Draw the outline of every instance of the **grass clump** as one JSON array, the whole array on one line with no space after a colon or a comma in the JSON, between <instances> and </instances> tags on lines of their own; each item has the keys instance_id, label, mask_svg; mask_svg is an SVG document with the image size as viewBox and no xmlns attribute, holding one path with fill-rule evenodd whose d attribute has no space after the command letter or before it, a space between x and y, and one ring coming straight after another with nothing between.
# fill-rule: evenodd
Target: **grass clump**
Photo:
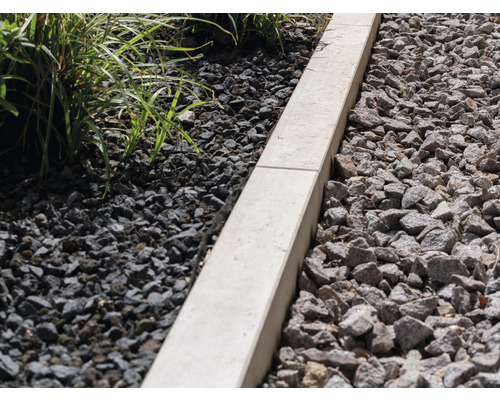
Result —
<instances>
[{"instance_id":1,"label":"grass clump","mask_svg":"<svg viewBox=\"0 0 500 400\"><path fill-rule=\"evenodd\" d=\"M175 32L184 18L170 15L58 14L35 14L0 14L0 157L9 155L14 159L20 156L39 163L40 177L46 176L51 164L73 163L85 143L92 143L98 146L104 156L109 177L109 165L104 136L107 129L119 130L124 142L124 156L131 155L139 142L144 139L151 143L150 162L154 161L167 137L179 136L197 148L178 120L179 115L191 108L207 102L195 95L194 86L201 86L207 95L209 89L196 82L194 78L175 66L178 62L193 58L188 53L197 49L178 47L171 36L158 36L160 30ZM178 101L182 92L189 92L197 97L195 102L179 110ZM166 60L166 51L180 53L179 58Z\"/></svg>"},{"instance_id":2,"label":"grass clump","mask_svg":"<svg viewBox=\"0 0 500 400\"><path fill-rule=\"evenodd\" d=\"M214 38L215 41L224 45L233 42L234 45L243 46L250 43L263 42L266 47L270 49L275 49L279 46L283 52L282 36L285 31L285 24L294 22L287 14L271 13L204 13L202 14L188 14L184 24L184 28L191 33L195 34L200 33L207 34Z\"/></svg>"}]
</instances>

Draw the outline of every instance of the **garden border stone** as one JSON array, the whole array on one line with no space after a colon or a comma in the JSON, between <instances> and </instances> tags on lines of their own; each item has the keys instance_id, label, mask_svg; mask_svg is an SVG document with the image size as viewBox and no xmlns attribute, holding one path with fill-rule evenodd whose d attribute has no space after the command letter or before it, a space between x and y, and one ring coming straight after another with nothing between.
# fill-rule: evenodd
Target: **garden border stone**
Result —
<instances>
[{"instance_id":1,"label":"garden border stone","mask_svg":"<svg viewBox=\"0 0 500 400\"><path fill-rule=\"evenodd\" d=\"M279 342L281 328L295 291L298 272L314 234L321 206L322 197L345 126L348 113L354 104L380 23L381 14L334 14L291 97L269 141L202 270L141 387L255 387L259 385L271 365L272 355Z\"/></svg>"}]
</instances>

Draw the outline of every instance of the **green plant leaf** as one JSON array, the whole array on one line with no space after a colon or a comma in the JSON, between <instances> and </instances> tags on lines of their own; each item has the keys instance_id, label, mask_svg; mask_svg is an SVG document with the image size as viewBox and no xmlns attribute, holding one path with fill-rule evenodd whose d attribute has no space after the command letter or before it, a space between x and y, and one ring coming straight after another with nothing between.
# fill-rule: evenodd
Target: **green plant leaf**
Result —
<instances>
[{"instance_id":1,"label":"green plant leaf","mask_svg":"<svg viewBox=\"0 0 500 400\"><path fill-rule=\"evenodd\" d=\"M11 103L2 98L0 98L0 107L1 105L4 109L12 114L17 117L19 116L19 112L17 108Z\"/></svg>"}]
</instances>

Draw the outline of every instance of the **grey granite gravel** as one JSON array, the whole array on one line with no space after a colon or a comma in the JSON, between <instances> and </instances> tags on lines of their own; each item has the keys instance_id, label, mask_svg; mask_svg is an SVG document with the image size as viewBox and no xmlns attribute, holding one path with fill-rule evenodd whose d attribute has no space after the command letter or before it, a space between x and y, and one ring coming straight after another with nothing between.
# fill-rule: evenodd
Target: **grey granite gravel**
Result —
<instances>
[{"instance_id":1,"label":"grey granite gravel","mask_svg":"<svg viewBox=\"0 0 500 400\"><path fill-rule=\"evenodd\" d=\"M326 185L323 209L314 243L307 256L298 285L299 299L293 302L278 351L285 349L293 364L275 357L273 365L262 383L263 387L359 387L414 388L500 387L500 233L500 107L500 17L496 14L384 14L361 89L348 121L330 180ZM328 313L311 313L296 306L304 299L314 305L314 298L320 299ZM294 371L293 380L281 379L281 370ZM315 380L303 374L314 361ZM307 328L320 322L313 335Z\"/></svg>"}]
</instances>

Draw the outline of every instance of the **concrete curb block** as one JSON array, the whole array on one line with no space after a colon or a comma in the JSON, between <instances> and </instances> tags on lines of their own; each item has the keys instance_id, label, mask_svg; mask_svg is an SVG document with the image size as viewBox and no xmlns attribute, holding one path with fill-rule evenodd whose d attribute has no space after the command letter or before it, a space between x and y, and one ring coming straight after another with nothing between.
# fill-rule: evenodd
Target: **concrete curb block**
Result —
<instances>
[{"instance_id":1,"label":"concrete curb block","mask_svg":"<svg viewBox=\"0 0 500 400\"><path fill-rule=\"evenodd\" d=\"M269 141L202 270L141 387L255 387L260 384L271 364L273 352L278 344L282 325L296 288L297 274L314 234L320 210L324 186L329 177L332 161L344 132L347 114L354 104L381 18L379 14L335 14L309 62Z\"/></svg>"}]
</instances>

